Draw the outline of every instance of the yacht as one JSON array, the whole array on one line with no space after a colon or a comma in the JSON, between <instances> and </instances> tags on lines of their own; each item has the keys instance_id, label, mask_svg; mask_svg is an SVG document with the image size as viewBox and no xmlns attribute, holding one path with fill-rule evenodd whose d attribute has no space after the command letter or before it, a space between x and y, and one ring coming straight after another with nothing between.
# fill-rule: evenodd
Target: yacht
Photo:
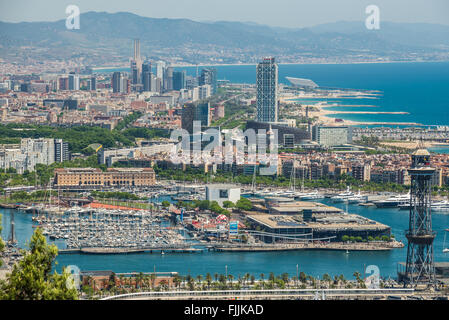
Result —
<instances>
[{"instance_id":1,"label":"yacht","mask_svg":"<svg viewBox=\"0 0 449 320\"><path fill-rule=\"evenodd\" d=\"M310 193L306 193L298 195L299 199L302 200L315 200L324 199L325 196L322 194L318 193L317 189L316 191Z\"/></svg>"},{"instance_id":2,"label":"yacht","mask_svg":"<svg viewBox=\"0 0 449 320\"><path fill-rule=\"evenodd\" d=\"M443 212L449 212L449 201L445 200L441 201L435 202L431 204L431 209L432 211Z\"/></svg>"},{"instance_id":3,"label":"yacht","mask_svg":"<svg viewBox=\"0 0 449 320\"><path fill-rule=\"evenodd\" d=\"M410 202L410 193L403 195L396 195L386 199L372 202L379 208L390 208L397 207L401 204L406 204Z\"/></svg>"},{"instance_id":4,"label":"yacht","mask_svg":"<svg viewBox=\"0 0 449 320\"><path fill-rule=\"evenodd\" d=\"M367 202L367 197L366 195L362 195L359 190L358 194L351 196L346 198L346 202L349 204L358 203L363 203Z\"/></svg>"},{"instance_id":5,"label":"yacht","mask_svg":"<svg viewBox=\"0 0 449 320\"><path fill-rule=\"evenodd\" d=\"M354 194L350 191L350 187L348 186L346 191L335 196L331 197L331 201L334 202L343 202L347 200L349 198L354 196Z\"/></svg>"}]
</instances>

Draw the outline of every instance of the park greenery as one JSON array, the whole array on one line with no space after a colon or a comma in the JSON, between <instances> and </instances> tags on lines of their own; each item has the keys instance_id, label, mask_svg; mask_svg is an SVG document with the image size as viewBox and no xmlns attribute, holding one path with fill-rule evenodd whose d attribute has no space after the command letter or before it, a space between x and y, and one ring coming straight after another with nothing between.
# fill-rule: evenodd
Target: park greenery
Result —
<instances>
[{"instance_id":1,"label":"park greenery","mask_svg":"<svg viewBox=\"0 0 449 320\"><path fill-rule=\"evenodd\" d=\"M6 280L0 281L0 299L7 300L71 300L78 299L78 292L70 275L65 269L60 275L55 271L51 273L52 267L58 252L56 245L48 245L41 229L37 228L32 236L27 250L20 250L23 257L19 262L14 265L12 271L7 275Z\"/></svg>"},{"instance_id":2,"label":"park greenery","mask_svg":"<svg viewBox=\"0 0 449 320\"><path fill-rule=\"evenodd\" d=\"M212 274L208 272L204 275L200 274L196 275L180 275L176 274L173 279L173 285L170 287L167 282L163 280L156 285L156 278L154 274L149 274L139 273L132 277L126 277L122 275L117 276L113 274L109 280L103 280L101 288L98 290L94 279L88 279L87 284L83 286L82 290L86 298L98 298L111 295L153 291L159 292L164 291L182 290L197 291L230 290L240 290L244 289L253 290L288 289L332 289L343 288L347 289L356 288L366 288L365 282L361 275L361 273L357 271L353 273L354 280L347 280L343 274L331 276L327 273L317 277L309 275L301 271L296 276L291 276L286 272L279 275L269 272L268 274L260 273L256 279L256 275L249 273L237 274L239 275L216 273ZM381 278L380 283L381 288L390 285Z\"/></svg>"},{"instance_id":3,"label":"park greenery","mask_svg":"<svg viewBox=\"0 0 449 320\"><path fill-rule=\"evenodd\" d=\"M343 174L335 178L325 177L315 180L307 180L295 179L296 188L301 188L303 183L304 188L309 188L313 189L318 188L340 190L344 190L347 186L351 186L355 190L359 190L369 192L380 192L384 191L404 193L408 191L410 186L393 183L379 183L371 181L360 181L347 174ZM159 179L167 179L179 181L198 182L233 183L250 185L253 181L253 175L234 175L230 172L217 171L216 173L205 173L200 169L188 168L184 171L172 169L161 169L156 166L154 168ZM256 175L256 183L258 187L290 187L291 183L290 178L280 176ZM449 188L436 188L435 191L449 191Z\"/></svg>"},{"instance_id":4,"label":"park greenery","mask_svg":"<svg viewBox=\"0 0 449 320\"><path fill-rule=\"evenodd\" d=\"M385 235L381 236L382 237L378 236L375 237L369 236L367 238L363 238L360 236L356 236L358 237L353 236L343 235L341 239L344 242L364 242L383 241L391 241L395 238L394 237L392 234L390 237Z\"/></svg>"},{"instance_id":5,"label":"park greenery","mask_svg":"<svg viewBox=\"0 0 449 320\"><path fill-rule=\"evenodd\" d=\"M139 112L135 112L123 118L112 131L108 129L95 126L60 127L44 125L26 124L12 124L0 125L0 143L20 143L20 138L49 138L62 139L69 144L69 150L73 153L83 153L88 155L93 153L88 147L91 144L99 144L106 148L134 146L136 138L140 138L151 139L157 137L169 137L169 131L162 129L136 128L128 127L137 119L143 115Z\"/></svg>"}]
</instances>

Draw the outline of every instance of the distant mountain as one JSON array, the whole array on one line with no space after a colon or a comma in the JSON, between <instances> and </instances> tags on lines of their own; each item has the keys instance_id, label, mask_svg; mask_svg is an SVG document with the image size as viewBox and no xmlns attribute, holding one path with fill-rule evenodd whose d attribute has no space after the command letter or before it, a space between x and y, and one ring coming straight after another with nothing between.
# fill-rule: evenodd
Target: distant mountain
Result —
<instances>
[{"instance_id":1,"label":"distant mountain","mask_svg":"<svg viewBox=\"0 0 449 320\"><path fill-rule=\"evenodd\" d=\"M130 13L89 12L80 15L80 30L66 30L65 20L53 22L12 23L0 22L0 57L5 59L54 58L64 59L76 57L93 64L117 61L126 61L132 52L132 39L137 38L141 39L141 50L143 55L153 59L160 58L169 58L174 61L193 63L220 63L255 62L263 55L273 55L283 62L305 61L317 59L353 61L362 60L429 60L448 59L449 39L449 26L426 24L413 24L381 22L381 30L367 30L362 22L337 22L299 29L279 28L252 23L219 21L215 22L198 22L186 19L164 19L143 17Z\"/></svg>"}]
</instances>

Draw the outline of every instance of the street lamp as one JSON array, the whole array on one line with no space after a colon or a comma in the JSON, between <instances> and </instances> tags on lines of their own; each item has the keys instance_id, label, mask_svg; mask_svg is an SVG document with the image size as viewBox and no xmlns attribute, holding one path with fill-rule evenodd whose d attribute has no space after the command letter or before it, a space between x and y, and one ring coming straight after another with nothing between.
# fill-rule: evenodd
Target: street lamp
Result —
<instances>
[{"instance_id":1,"label":"street lamp","mask_svg":"<svg viewBox=\"0 0 449 320\"><path fill-rule=\"evenodd\" d=\"M225 265L225 272L226 278L225 278L227 281L227 265Z\"/></svg>"}]
</instances>

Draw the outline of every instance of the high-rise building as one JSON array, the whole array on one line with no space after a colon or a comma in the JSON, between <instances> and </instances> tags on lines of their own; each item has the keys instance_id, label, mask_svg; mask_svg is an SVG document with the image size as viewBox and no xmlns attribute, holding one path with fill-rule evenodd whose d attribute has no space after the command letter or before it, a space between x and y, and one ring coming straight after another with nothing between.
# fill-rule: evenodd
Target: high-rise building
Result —
<instances>
[{"instance_id":1,"label":"high-rise building","mask_svg":"<svg viewBox=\"0 0 449 320\"><path fill-rule=\"evenodd\" d=\"M161 61L158 61L156 65L156 76L161 79L161 83L163 83L164 76L165 70L165 62Z\"/></svg>"},{"instance_id":2,"label":"high-rise building","mask_svg":"<svg viewBox=\"0 0 449 320\"><path fill-rule=\"evenodd\" d=\"M152 87L151 86L151 75L152 77L151 68L151 64L150 62L146 62L142 64L142 77L141 81L142 85L142 90L145 91L151 91Z\"/></svg>"},{"instance_id":3,"label":"high-rise building","mask_svg":"<svg viewBox=\"0 0 449 320\"><path fill-rule=\"evenodd\" d=\"M173 67L168 67L165 69L164 80L164 89L165 91L169 91L173 90Z\"/></svg>"},{"instance_id":4,"label":"high-rise building","mask_svg":"<svg viewBox=\"0 0 449 320\"><path fill-rule=\"evenodd\" d=\"M201 127L206 127L210 126L211 120L211 114L210 103L205 103L197 104L189 103L184 106L182 112L182 128L186 130L190 133L194 132L193 131L193 121L201 121Z\"/></svg>"},{"instance_id":5,"label":"high-rise building","mask_svg":"<svg viewBox=\"0 0 449 320\"><path fill-rule=\"evenodd\" d=\"M212 89L211 85L206 84L198 87L198 98L199 100L206 99L211 96L212 90Z\"/></svg>"},{"instance_id":6,"label":"high-rise building","mask_svg":"<svg viewBox=\"0 0 449 320\"><path fill-rule=\"evenodd\" d=\"M70 159L70 154L69 150L68 143L63 141L62 139L55 139L54 142L54 146L55 154L54 158L55 162L60 162L69 161Z\"/></svg>"},{"instance_id":7,"label":"high-rise building","mask_svg":"<svg viewBox=\"0 0 449 320\"><path fill-rule=\"evenodd\" d=\"M186 86L186 71L184 70L182 71L174 71L173 74L173 90L180 90L185 88Z\"/></svg>"},{"instance_id":8,"label":"high-rise building","mask_svg":"<svg viewBox=\"0 0 449 320\"><path fill-rule=\"evenodd\" d=\"M68 77L62 77L58 79L58 82L59 90L68 90L69 86Z\"/></svg>"},{"instance_id":9,"label":"high-rise building","mask_svg":"<svg viewBox=\"0 0 449 320\"><path fill-rule=\"evenodd\" d=\"M273 57L269 57L263 59L257 66L257 77L256 81L257 93L257 121L262 122L278 122L278 67Z\"/></svg>"},{"instance_id":10,"label":"high-rise building","mask_svg":"<svg viewBox=\"0 0 449 320\"><path fill-rule=\"evenodd\" d=\"M114 72L112 76L111 84L113 89L113 93L118 93L123 92L123 76L121 72Z\"/></svg>"},{"instance_id":11,"label":"high-rise building","mask_svg":"<svg viewBox=\"0 0 449 320\"><path fill-rule=\"evenodd\" d=\"M214 68L209 68L205 69L202 69L201 74L199 78L199 85L210 85L211 87L211 93L215 95L217 88L217 70Z\"/></svg>"},{"instance_id":12,"label":"high-rise building","mask_svg":"<svg viewBox=\"0 0 449 320\"><path fill-rule=\"evenodd\" d=\"M90 90L95 91L96 89L96 79L95 77L91 77L90 82Z\"/></svg>"},{"instance_id":13,"label":"high-rise building","mask_svg":"<svg viewBox=\"0 0 449 320\"><path fill-rule=\"evenodd\" d=\"M71 72L68 77L68 84L69 90L79 90L80 88L80 86L79 75L75 74L75 72Z\"/></svg>"},{"instance_id":14,"label":"high-rise building","mask_svg":"<svg viewBox=\"0 0 449 320\"><path fill-rule=\"evenodd\" d=\"M133 91L140 91L141 89L140 83L141 85L142 83L142 62L140 54L140 40L135 38L134 43L134 52L133 59L131 59L130 63L131 75L131 79L132 87Z\"/></svg>"}]
</instances>

